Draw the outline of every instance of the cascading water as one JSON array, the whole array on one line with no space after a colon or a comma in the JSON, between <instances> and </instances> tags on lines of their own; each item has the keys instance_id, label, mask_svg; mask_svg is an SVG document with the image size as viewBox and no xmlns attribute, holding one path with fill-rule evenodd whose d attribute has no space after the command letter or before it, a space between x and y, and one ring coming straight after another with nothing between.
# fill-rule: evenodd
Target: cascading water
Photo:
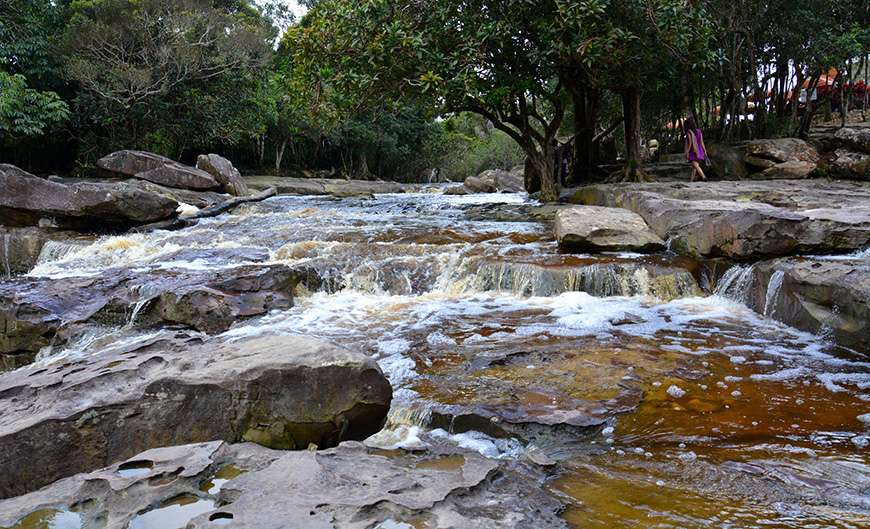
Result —
<instances>
[{"instance_id":1,"label":"cascading water","mask_svg":"<svg viewBox=\"0 0 870 529\"><path fill-rule=\"evenodd\" d=\"M771 276L767 287L765 299L765 304L763 312L763 317L771 319L775 318L777 298L781 289L785 275L784 271L775 271Z\"/></svg>"},{"instance_id":2,"label":"cascading water","mask_svg":"<svg viewBox=\"0 0 870 529\"><path fill-rule=\"evenodd\" d=\"M234 267L282 264L315 272L321 281L301 288L294 307L238 322L215 339L229 341L265 334L305 334L372 355L393 385L394 397L386 429L367 442L377 448L423 450L437 442L499 458L521 458L548 464L559 461L558 477L547 486L570 503L564 518L573 527L858 527L869 508L862 502L870 476L864 452L870 440L857 417L870 400L870 364L840 358L829 343L774 321L783 276L775 274L768 284L764 319L744 306L756 285L752 266L734 266L720 279L713 296L703 297L694 276L672 256L641 257L634 255L565 256L559 253L547 223L514 220L529 201L522 195L469 195L409 194L360 199L280 197L242 208L181 231L103 238L82 249L44 254L29 279L54 279L120 273L148 275L159 271L176 278L209 269L231 279ZM46 353L39 361L49 363L66 355L97 355L109 346L153 339L158 330L135 328L153 292L132 292L127 328L95 329L92 337ZM801 483L800 492L780 483Z\"/></svg>"},{"instance_id":3,"label":"cascading water","mask_svg":"<svg viewBox=\"0 0 870 529\"><path fill-rule=\"evenodd\" d=\"M750 266L735 265L728 270L720 280L714 291L714 294L743 303L747 302L751 294L751 290L754 277L754 268Z\"/></svg>"}]
</instances>

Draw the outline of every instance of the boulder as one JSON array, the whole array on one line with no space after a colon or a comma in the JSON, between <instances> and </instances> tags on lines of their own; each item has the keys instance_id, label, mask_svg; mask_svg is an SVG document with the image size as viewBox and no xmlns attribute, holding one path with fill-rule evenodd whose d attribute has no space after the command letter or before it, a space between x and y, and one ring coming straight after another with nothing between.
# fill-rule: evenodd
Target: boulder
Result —
<instances>
[{"instance_id":1,"label":"boulder","mask_svg":"<svg viewBox=\"0 0 870 529\"><path fill-rule=\"evenodd\" d=\"M216 154L203 154L198 157L197 162L197 168L208 172L221 186L224 191L235 196L246 196L250 194L249 190L240 173L233 165L230 161Z\"/></svg>"},{"instance_id":2,"label":"boulder","mask_svg":"<svg viewBox=\"0 0 870 529\"><path fill-rule=\"evenodd\" d=\"M521 166L509 172L497 169L484 171L478 175L466 178L464 185L467 190L472 193L481 193L508 192L512 193L525 191L523 174Z\"/></svg>"},{"instance_id":3,"label":"boulder","mask_svg":"<svg viewBox=\"0 0 870 529\"><path fill-rule=\"evenodd\" d=\"M763 262L753 266L753 284L747 304L766 317L772 318L804 331L833 335L837 343L867 355L870 350L870 258L830 258L820 259L789 258Z\"/></svg>"},{"instance_id":4,"label":"boulder","mask_svg":"<svg viewBox=\"0 0 870 529\"><path fill-rule=\"evenodd\" d=\"M494 183L494 179L484 179L479 177L471 176L464 181L464 186L470 193L492 193L496 191Z\"/></svg>"},{"instance_id":5,"label":"boulder","mask_svg":"<svg viewBox=\"0 0 870 529\"><path fill-rule=\"evenodd\" d=\"M770 179L799 179L808 177L812 172L816 170L817 164L813 162L802 161L798 160L790 160L788 161L772 165L763 170L760 174L754 176L757 178Z\"/></svg>"},{"instance_id":6,"label":"boulder","mask_svg":"<svg viewBox=\"0 0 870 529\"><path fill-rule=\"evenodd\" d=\"M109 172L145 180L170 187L198 190L206 190L218 188L219 184L208 172L181 164L170 159L150 152L130 150L120 150L112 153L98 160L97 167Z\"/></svg>"},{"instance_id":7,"label":"boulder","mask_svg":"<svg viewBox=\"0 0 870 529\"><path fill-rule=\"evenodd\" d=\"M837 149L831 156L828 164L829 170L834 176L863 180L870 180L870 154L866 154L845 149Z\"/></svg>"},{"instance_id":8,"label":"boulder","mask_svg":"<svg viewBox=\"0 0 870 529\"><path fill-rule=\"evenodd\" d=\"M80 182L65 184L39 178L11 165L0 164L0 216L6 226L37 225L42 218L53 218L58 225L71 228L92 227L102 228L113 227L122 228L159 221L174 216L178 203L171 199L126 183Z\"/></svg>"},{"instance_id":9,"label":"boulder","mask_svg":"<svg viewBox=\"0 0 870 529\"><path fill-rule=\"evenodd\" d=\"M870 154L870 127L845 127L838 130L834 135L837 141L851 148L865 153Z\"/></svg>"},{"instance_id":10,"label":"boulder","mask_svg":"<svg viewBox=\"0 0 870 529\"><path fill-rule=\"evenodd\" d=\"M664 249L664 243L661 238L651 231L641 216L624 209L595 206L576 206L562 209L556 213L554 226L555 236L561 250L576 252L627 251L650 252Z\"/></svg>"},{"instance_id":11,"label":"boulder","mask_svg":"<svg viewBox=\"0 0 870 529\"><path fill-rule=\"evenodd\" d=\"M444 195L453 195L462 196L470 194L469 190L462 184L460 185L455 185L448 187L444 190Z\"/></svg>"},{"instance_id":12,"label":"boulder","mask_svg":"<svg viewBox=\"0 0 870 529\"><path fill-rule=\"evenodd\" d=\"M741 180L747 177L748 173L744 159L743 154L739 148L733 146L722 144L712 143L707 146L707 152L711 165L711 173L717 177L728 180Z\"/></svg>"},{"instance_id":13,"label":"boulder","mask_svg":"<svg viewBox=\"0 0 870 529\"><path fill-rule=\"evenodd\" d=\"M343 440L362 440L382 429L391 400L391 386L375 362L363 353L346 350L318 340L295 336L251 338L230 343L178 335L143 345L107 348L98 355L20 369L0 376L0 477L0 498L8 498L36 490L59 479L131 457L144 450L170 445L221 440L229 442L249 441L276 449L304 449L313 444L325 449Z\"/></svg>"},{"instance_id":14,"label":"boulder","mask_svg":"<svg viewBox=\"0 0 870 529\"><path fill-rule=\"evenodd\" d=\"M745 144L745 152L747 163L758 160L767 160L779 163L797 160L816 164L819 160L819 154L813 146L803 140L795 138L782 138L778 139L762 139L750 141Z\"/></svg>"},{"instance_id":15,"label":"boulder","mask_svg":"<svg viewBox=\"0 0 870 529\"><path fill-rule=\"evenodd\" d=\"M83 527L130 528L171 518L171 527L208 528L223 525L263 529L285 529L290 519L296 529L412 527L409 523L434 529L464 527L486 529L552 529L565 527L558 515L564 506L541 486L543 472L531 466L485 458L473 452L437 447L425 452L377 452L355 442L345 442L335 448L316 452L279 452L248 443L232 444L213 442L152 449L98 470L66 478L38 491L0 502L0 527L15 526L40 514L53 527L52 520L67 519Z\"/></svg>"}]
</instances>

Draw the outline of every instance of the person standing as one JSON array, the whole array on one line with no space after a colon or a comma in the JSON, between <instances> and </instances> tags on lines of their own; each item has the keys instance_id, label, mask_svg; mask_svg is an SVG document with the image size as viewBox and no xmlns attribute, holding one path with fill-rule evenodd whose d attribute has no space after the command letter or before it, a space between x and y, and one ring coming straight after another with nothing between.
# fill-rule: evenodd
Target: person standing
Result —
<instances>
[{"instance_id":1,"label":"person standing","mask_svg":"<svg viewBox=\"0 0 870 529\"><path fill-rule=\"evenodd\" d=\"M687 159L691 165L692 169L690 181L694 182L697 180L704 181L708 180L701 166L707 160L706 149L701 129L697 127L694 119L690 116L684 120L683 126L686 137L684 150Z\"/></svg>"}]
</instances>

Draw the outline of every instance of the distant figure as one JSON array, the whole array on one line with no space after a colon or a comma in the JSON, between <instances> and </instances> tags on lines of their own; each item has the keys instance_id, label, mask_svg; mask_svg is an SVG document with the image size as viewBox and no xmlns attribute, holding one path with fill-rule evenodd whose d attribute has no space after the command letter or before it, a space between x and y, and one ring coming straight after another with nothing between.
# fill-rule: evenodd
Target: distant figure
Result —
<instances>
[{"instance_id":1,"label":"distant figure","mask_svg":"<svg viewBox=\"0 0 870 529\"><path fill-rule=\"evenodd\" d=\"M703 181L707 180L701 166L707 159L706 150L701 129L695 124L694 120L690 115L684 122L684 129L686 136L685 148L684 149L687 160L691 163L692 171L690 181L694 182L697 179Z\"/></svg>"}]
</instances>

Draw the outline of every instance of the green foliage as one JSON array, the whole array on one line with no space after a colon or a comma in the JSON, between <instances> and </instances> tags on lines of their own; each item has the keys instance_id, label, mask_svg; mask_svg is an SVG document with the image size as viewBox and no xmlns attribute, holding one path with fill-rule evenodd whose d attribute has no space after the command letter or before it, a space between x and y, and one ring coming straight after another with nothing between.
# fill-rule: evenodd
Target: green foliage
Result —
<instances>
[{"instance_id":1,"label":"green foliage","mask_svg":"<svg viewBox=\"0 0 870 529\"><path fill-rule=\"evenodd\" d=\"M41 136L49 129L67 120L69 116L69 107L53 92L42 92L28 87L25 77L19 74L11 75L0 70L0 139L8 140L9 136L30 137Z\"/></svg>"},{"instance_id":2,"label":"green foliage","mask_svg":"<svg viewBox=\"0 0 870 529\"><path fill-rule=\"evenodd\" d=\"M454 181L459 181L488 169L498 169L509 170L515 166L523 164L525 155L515 141L503 132L493 128L488 122L472 114L462 113L441 122L438 134L433 134L427 143L427 150L436 154L432 157L436 162L432 164L442 170L441 176Z\"/></svg>"},{"instance_id":3,"label":"green foliage","mask_svg":"<svg viewBox=\"0 0 870 529\"><path fill-rule=\"evenodd\" d=\"M191 0L75 0L68 7L69 23L63 36L67 75L82 88L73 105L91 121L80 124L91 133L88 142L102 145L103 150L124 147L150 148L169 155L180 155L185 149L217 142L232 144L245 140L257 127L256 100L261 70L271 55L272 26L245 2Z\"/></svg>"}]
</instances>

